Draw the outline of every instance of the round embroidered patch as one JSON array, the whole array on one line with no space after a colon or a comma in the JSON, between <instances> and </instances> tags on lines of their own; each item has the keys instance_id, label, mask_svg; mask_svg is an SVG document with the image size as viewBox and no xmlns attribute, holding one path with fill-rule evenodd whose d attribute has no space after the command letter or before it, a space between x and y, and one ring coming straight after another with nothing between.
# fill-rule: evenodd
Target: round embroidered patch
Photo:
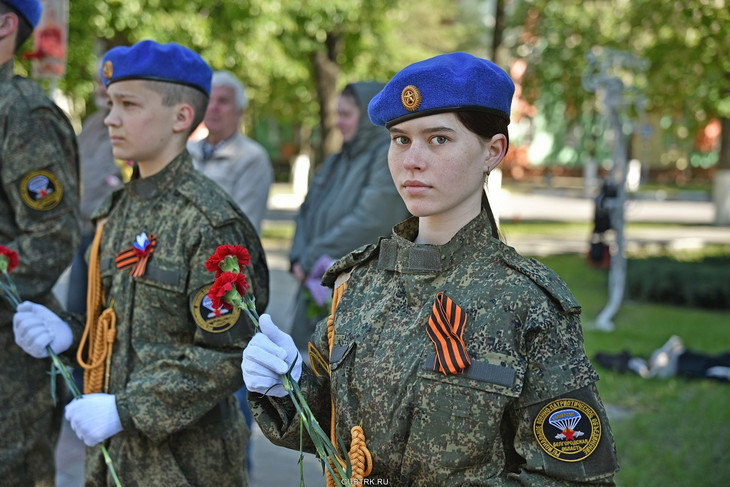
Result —
<instances>
[{"instance_id":1,"label":"round embroidered patch","mask_svg":"<svg viewBox=\"0 0 730 487\"><path fill-rule=\"evenodd\" d=\"M420 91L416 86L412 85L407 85L402 91L401 96L401 100L404 107L409 111L414 111L418 109L422 101L422 97Z\"/></svg>"},{"instance_id":2,"label":"round embroidered patch","mask_svg":"<svg viewBox=\"0 0 730 487\"><path fill-rule=\"evenodd\" d=\"M553 401L542 408L535 419L533 427L534 434L541 448L549 455L561 461L570 462L577 462L585 459L597 448L601 435L601 424L600 419L596 413L587 403L574 399L567 398Z\"/></svg>"},{"instance_id":3,"label":"round embroidered patch","mask_svg":"<svg viewBox=\"0 0 730 487\"><path fill-rule=\"evenodd\" d=\"M19 190L22 201L30 208L41 211L47 211L52 209L58 205L62 199L63 193L63 188L59 179L51 172L47 170L37 170L26 174L21 181Z\"/></svg>"},{"instance_id":4,"label":"round embroidered patch","mask_svg":"<svg viewBox=\"0 0 730 487\"><path fill-rule=\"evenodd\" d=\"M211 299L207 296L212 284L200 288L191 301L191 313L197 325L204 330L210 333L221 333L229 330L235 325L239 318L241 310L235 307L229 310L224 307L214 309Z\"/></svg>"}]
</instances>

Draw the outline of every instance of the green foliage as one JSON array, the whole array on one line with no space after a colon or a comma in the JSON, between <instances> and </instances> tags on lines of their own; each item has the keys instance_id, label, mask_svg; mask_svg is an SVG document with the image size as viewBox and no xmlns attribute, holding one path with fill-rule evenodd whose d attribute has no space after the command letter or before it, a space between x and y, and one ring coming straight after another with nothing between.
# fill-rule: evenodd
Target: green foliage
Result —
<instances>
[{"instance_id":1,"label":"green foliage","mask_svg":"<svg viewBox=\"0 0 730 487\"><path fill-rule=\"evenodd\" d=\"M103 2L92 0L73 0L70 4L69 46L67 74L58 87L72 99L73 117L84 118L93 92L93 82L99 56L115 45L127 45L145 39L181 43L197 51L216 69L227 69L239 76L246 86L250 103L245 122L251 128L256 120L274 119L279 123L308 128L304 133L310 133L319 125L320 109L313 58L317 52L332 55L338 69L336 89L341 89L346 83L363 79L387 79L405 64L438 53L465 47L462 40L475 38L475 16L469 16L470 22L456 22L464 13L447 0L295 0L255 1L214 0L203 4L178 0L110 0ZM27 71L27 65L21 65L19 71Z\"/></svg>"},{"instance_id":2,"label":"green foliage","mask_svg":"<svg viewBox=\"0 0 730 487\"><path fill-rule=\"evenodd\" d=\"M663 256L629 260L627 266L626 292L630 299L682 306L697 307L708 309L730 309L730 281L727 277L730 270L730 255L704 258L697 261L684 261L668 256Z\"/></svg>"},{"instance_id":3,"label":"green foliage","mask_svg":"<svg viewBox=\"0 0 730 487\"><path fill-rule=\"evenodd\" d=\"M583 87L581 79L587 68L586 53L603 49L613 49L630 53L648 62L649 67L645 75L624 80L625 84L634 83L644 92L647 99L647 112L664 118L669 123L664 129L684 146L691 147L696 129L704 125L713 117L730 117L730 58L725 54L730 47L730 11L724 1L693 0L668 3L661 0L638 0L629 2L523 0L514 2L508 24L514 32L507 45L514 57L527 61L527 70L522 81L524 98L538 107L539 113L546 118L552 133L571 130L582 124L582 120L591 120L600 107L596 96ZM583 126L580 142L575 143L578 149L591 152L594 134Z\"/></svg>"}]
</instances>

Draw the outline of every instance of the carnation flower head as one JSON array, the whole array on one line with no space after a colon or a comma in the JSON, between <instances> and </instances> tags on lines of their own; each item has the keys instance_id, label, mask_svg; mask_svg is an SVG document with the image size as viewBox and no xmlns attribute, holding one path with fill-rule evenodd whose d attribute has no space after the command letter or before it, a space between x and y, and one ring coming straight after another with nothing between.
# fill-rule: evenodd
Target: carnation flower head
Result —
<instances>
[{"instance_id":1,"label":"carnation flower head","mask_svg":"<svg viewBox=\"0 0 730 487\"><path fill-rule=\"evenodd\" d=\"M216 272L216 278L225 272L240 272L240 269L250 264L250 257L247 249L239 245L235 245L226 244L218 247L213 255L211 255L205 265L207 270L212 272Z\"/></svg>"},{"instance_id":2,"label":"carnation flower head","mask_svg":"<svg viewBox=\"0 0 730 487\"><path fill-rule=\"evenodd\" d=\"M213 308L216 309L222 307L228 309L232 309L232 305L243 297L248 289L248 285L244 274L232 272L222 272L216 278L211 288L208 293L209 298L211 299Z\"/></svg>"},{"instance_id":3,"label":"carnation flower head","mask_svg":"<svg viewBox=\"0 0 730 487\"><path fill-rule=\"evenodd\" d=\"M18 254L14 251L4 246L0 245L0 271L4 273L8 273L12 271L17 267L18 263Z\"/></svg>"}]
</instances>

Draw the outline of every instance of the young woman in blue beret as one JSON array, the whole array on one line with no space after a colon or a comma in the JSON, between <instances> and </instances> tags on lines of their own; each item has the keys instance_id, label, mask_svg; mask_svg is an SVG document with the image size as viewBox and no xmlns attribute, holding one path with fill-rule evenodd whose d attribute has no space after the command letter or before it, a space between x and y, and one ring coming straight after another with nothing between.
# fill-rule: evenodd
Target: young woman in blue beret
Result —
<instances>
[{"instance_id":1,"label":"young woman in blue beret","mask_svg":"<svg viewBox=\"0 0 730 487\"><path fill-rule=\"evenodd\" d=\"M265 435L275 443L295 449L299 447L299 423L279 377L294 363L293 375L325 431L334 424L334 435L353 445L349 455L358 468L350 483L410 486L539 485L611 485L618 468L611 429L595 385L598 377L584 351L579 305L561 278L537 261L523 258L499 239L498 228L483 187L490 171L502 161L508 148L508 123L514 85L506 73L489 61L463 53L451 53L416 63L401 70L368 105L372 123L386 126L392 136L388 159L393 181L413 217L395 226L391 237L362 248L337 261L323 280L335 289L333 315L318 325L309 353L314 369L302 365L290 338L262 316L262 333L257 333L244 352L242 368L252 410Z\"/></svg>"}]
</instances>

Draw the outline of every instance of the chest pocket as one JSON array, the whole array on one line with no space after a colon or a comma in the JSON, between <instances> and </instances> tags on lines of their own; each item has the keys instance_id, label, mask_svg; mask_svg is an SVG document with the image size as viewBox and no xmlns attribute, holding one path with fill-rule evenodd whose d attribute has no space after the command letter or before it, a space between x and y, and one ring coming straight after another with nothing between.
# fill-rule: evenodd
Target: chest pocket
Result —
<instances>
[{"instance_id":1,"label":"chest pocket","mask_svg":"<svg viewBox=\"0 0 730 487\"><path fill-rule=\"evenodd\" d=\"M503 464L503 453L500 425L503 414L520 394L524 377L524 369L514 357L493 353L487 353L473 358L471 366L462 373L449 375L433 370L433 356L427 357L417 372L417 394L411 434L406 449L407 462L413 462L410 468L431 470L435 469L445 474L450 471L466 469L478 471L480 476L487 478L498 474Z\"/></svg>"},{"instance_id":2,"label":"chest pocket","mask_svg":"<svg viewBox=\"0 0 730 487\"><path fill-rule=\"evenodd\" d=\"M114 298L117 302L122 301L132 304L135 310L143 310L147 313L164 313L168 316L176 316L188 310L186 293L188 271L173 263L157 257L148 263L144 275L134 278L130 277L128 269L117 269L112 259L103 259L101 263L101 275L104 289L111 292L107 299Z\"/></svg>"},{"instance_id":3,"label":"chest pocket","mask_svg":"<svg viewBox=\"0 0 730 487\"><path fill-rule=\"evenodd\" d=\"M187 312L187 296L186 292L187 270L171 262L167 262L157 259L148 263L145 274L135 279L137 287L135 294L135 306L144 306L151 309L163 310L171 315L177 315L182 311Z\"/></svg>"},{"instance_id":4,"label":"chest pocket","mask_svg":"<svg viewBox=\"0 0 730 487\"><path fill-rule=\"evenodd\" d=\"M137 278L137 283L152 286L167 291L184 294L187 271L171 264L165 265L165 263L156 262L154 266L151 262L148 266L144 275Z\"/></svg>"},{"instance_id":5,"label":"chest pocket","mask_svg":"<svg viewBox=\"0 0 730 487\"><path fill-rule=\"evenodd\" d=\"M335 344L332 348L329 362L330 366L330 377L333 390L337 390L338 385L345 387L354 379L355 358L357 345L355 341L339 344Z\"/></svg>"}]
</instances>

